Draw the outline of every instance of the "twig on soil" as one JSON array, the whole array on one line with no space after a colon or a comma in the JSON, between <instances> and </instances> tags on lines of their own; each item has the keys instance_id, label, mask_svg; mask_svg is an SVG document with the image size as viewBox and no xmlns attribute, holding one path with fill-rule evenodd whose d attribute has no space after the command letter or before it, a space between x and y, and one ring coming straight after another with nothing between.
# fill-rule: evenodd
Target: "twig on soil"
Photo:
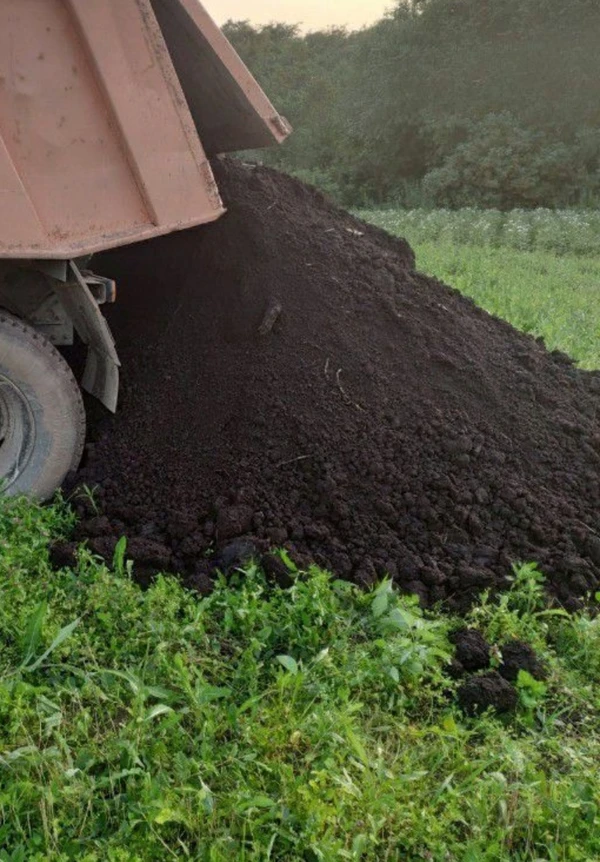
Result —
<instances>
[{"instance_id":1,"label":"twig on soil","mask_svg":"<svg viewBox=\"0 0 600 862\"><path fill-rule=\"evenodd\" d=\"M276 465L276 469L286 466L302 461L309 459L313 457L313 455L309 454L307 455L303 455L280 463Z\"/></svg>"},{"instance_id":2,"label":"twig on soil","mask_svg":"<svg viewBox=\"0 0 600 862\"><path fill-rule=\"evenodd\" d=\"M336 373L336 383L345 401L353 406L360 411L364 413L364 408L357 403L353 401L343 387L340 379L343 368L339 368Z\"/></svg>"},{"instance_id":3,"label":"twig on soil","mask_svg":"<svg viewBox=\"0 0 600 862\"><path fill-rule=\"evenodd\" d=\"M586 524L582 521L578 519L575 519L575 522L579 524L594 535L594 536L598 536L598 533L591 528L590 526Z\"/></svg>"},{"instance_id":4,"label":"twig on soil","mask_svg":"<svg viewBox=\"0 0 600 862\"><path fill-rule=\"evenodd\" d=\"M329 376L330 358L328 357L326 360L324 368L324 374L326 378L329 378Z\"/></svg>"},{"instance_id":5,"label":"twig on soil","mask_svg":"<svg viewBox=\"0 0 600 862\"><path fill-rule=\"evenodd\" d=\"M261 323L258 331L261 336L265 336L271 332L282 311L282 306L278 299L272 299Z\"/></svg>"}]
</instances>

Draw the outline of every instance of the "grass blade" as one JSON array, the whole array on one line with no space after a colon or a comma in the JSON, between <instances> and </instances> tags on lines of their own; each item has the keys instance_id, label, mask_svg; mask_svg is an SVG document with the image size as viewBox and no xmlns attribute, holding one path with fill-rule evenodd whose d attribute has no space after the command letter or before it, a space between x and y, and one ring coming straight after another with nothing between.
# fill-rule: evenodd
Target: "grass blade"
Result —
<instances>
[{"instance_id":1,"label":"grass blade","mask_svg":"<svg viewBox=\"0 0 600 862\"><path fill-rule=\"evenodd\" d=\"M69 638L81 622L81 618L78 618L61 629L48 648L36 661L31 664L28 663L23 666L23 670L31 672L37 670L56 649Z\"/></svg>"}]
</instances>

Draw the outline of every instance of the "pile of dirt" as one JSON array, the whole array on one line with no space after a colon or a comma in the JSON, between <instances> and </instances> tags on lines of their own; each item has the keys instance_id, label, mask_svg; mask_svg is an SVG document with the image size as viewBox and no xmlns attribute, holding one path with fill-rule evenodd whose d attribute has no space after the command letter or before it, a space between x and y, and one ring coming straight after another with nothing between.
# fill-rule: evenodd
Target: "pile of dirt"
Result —
<instances>
[{"instance_id":1,"label":"pile of dirt","mask_svg":"<svg viewBox=\"0 0 600 862\"><path fill-rule=\"evenodd\" d=\"M84 523L80 531L96 550L108 553L120 532L130 536L129 548L141 572L163 567L179 571L189 582L206 584L211 550L244 536L250 547L285 546L302 561L313 560L343 577L368 585L384 573L428 603L442 600L461 608L484 588L505 586L513 560L538 560L558 598L567 604L600 584L600 428L600 374L578 371L567 358L482 311L454 290L415 271L413 254L407 244L338 210L313 189L269 169L221 159L214 167L229 213L217 223L104 255L94 268L119 280L119 302L109 314L123 364L122 402L117 418L97 421L79 481L96 487L101 514Z\"/></svg>"}]
</instances>

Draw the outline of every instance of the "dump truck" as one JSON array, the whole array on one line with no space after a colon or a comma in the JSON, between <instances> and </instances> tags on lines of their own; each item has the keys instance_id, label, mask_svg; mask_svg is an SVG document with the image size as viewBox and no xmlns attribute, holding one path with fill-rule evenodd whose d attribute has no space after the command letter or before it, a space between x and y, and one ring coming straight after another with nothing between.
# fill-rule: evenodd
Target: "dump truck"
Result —
<instances>
[{"instance_id":1,"label":"dump truck","mask_svg":"<svg viewBox=\"0 0 600 862\"><path fill-rule=\"evenodd\" d=\"M198 0L0 0L0 493L48 499L80 463L87 427L81 388L100 400L109 411L118 409L119 353L100 307L116 300L116 284L91 269L93 254L217 220L225 212L208 159L219 154L259 148L284 141L290 131L224 35ZM80 385L58 348L71 345L76 337L87 347L87 359Z\"/></svg>"}]
</instances>

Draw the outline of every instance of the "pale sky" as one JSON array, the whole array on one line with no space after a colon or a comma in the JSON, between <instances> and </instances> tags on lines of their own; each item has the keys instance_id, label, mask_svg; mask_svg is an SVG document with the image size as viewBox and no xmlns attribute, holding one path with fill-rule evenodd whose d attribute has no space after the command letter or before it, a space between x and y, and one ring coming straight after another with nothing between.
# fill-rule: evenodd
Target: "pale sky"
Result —
<instances>
[{"instance_id":1,"label":"pale sky","mask_svg":"<svg viewBox=\"0 0 600 862\"><path fill-rule=\"evenodd\" d=\"M305 29L325 28L333 25L357 28L378 20L391 5L391 0L201 0L210 13L220 25L229 19L240 20L248 20L253 23L262 24L277 21L302 24Z\"/></svg>"}]
</instances>

